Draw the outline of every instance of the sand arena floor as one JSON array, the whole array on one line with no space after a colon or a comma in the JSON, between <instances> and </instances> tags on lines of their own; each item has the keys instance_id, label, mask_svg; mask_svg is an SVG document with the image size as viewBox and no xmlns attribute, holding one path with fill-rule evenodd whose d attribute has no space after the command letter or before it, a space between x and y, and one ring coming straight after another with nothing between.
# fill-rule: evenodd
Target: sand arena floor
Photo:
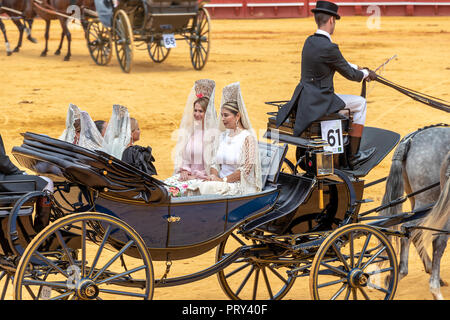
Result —
<instances>
[{"instance_id":1,"label":"sand arena floor","mask_svg":"<svg viewBox=\"0 0 450 320\"><path fill-rule=\"evenodd\" d=\"M63 132L68 104L73 103L89 113L94 120L109 120L113 103L127 106L132 116L139 120L141 131L140 145L152 147L160 180L172 174L171 151L175 144L172 133L178 127L188 94L195 80L202 78L215 79L217 86L216 107L220 102L221 88L232 82L240 81L245 102L254 128L262 135L267 121L266 112L274 110L265 101L289 99L300 78L300 53L304 39L316 29L312 18L302 19L255 20L234 21L230 20L212 20L212 44L209 60L204 70L199 72L192 69L187 45L180 40L162 65L151 62L146 50L135 50L132 72L128 75L122 72L114 55L109 66L103 67L97 66L90 57L81 30L72 30L72 59L68 62L63 61L66 45L61 56L52 55L58 46L61 29L58 22L52 23L49 55L45 59L39 56L44 46L44 21L36 21L32 31L39 43L33 44L25 40L20 53L6 56L2 37L0 44L0 75L2 82L0 89L0 129L7 150L22 143L20 132L30 131L57 137ZM369 28L365 17L345 17L338 22L333 39L350 62L374 69L395 53L399 57L388 64L382 75L394 82L443 99L450 100L450 19L446 17L382 17L379 29ZM381 84L369 85L367 125L389 129L404 135L426 125L450 121L448 114L416 102ZM199 282L177 287L155 290L154 299L225 299L216 277L212 276ZM396 299L432 299L428 286L429 276L425 273L415 249L411 248L410 254L409 275L399 283ZM213 264L216 251L212 250L204 255L174 263L170 276L195 272ZM285 299L309 299L308 279L300 278ZM348 81L336 74L335 89L339 93L360 94L360 84ZM372 181L388 175L392 151L381 164L370 172L365 181ZM365 197L375 200L362 208L368 209L380 203L384 190L384 183L366 190ZM441 263L441 277L450 282L450 258L448 249ZM5 22L13 49L19 33L10 20ZM160 278L164 271L164 263L155 263L155 277ZM450 287L442 287L444 297L450 299ZM293 149L287 155L293 159Z\"/></svg>"}]
</instances>

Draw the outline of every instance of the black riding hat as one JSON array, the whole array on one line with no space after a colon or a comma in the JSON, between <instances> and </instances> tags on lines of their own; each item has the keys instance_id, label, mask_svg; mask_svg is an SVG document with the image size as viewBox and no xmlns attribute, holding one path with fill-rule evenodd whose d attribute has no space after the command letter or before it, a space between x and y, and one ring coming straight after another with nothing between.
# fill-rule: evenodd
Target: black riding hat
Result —
<instances>
[{"instance_id":1,"label":"black riding hat","mask_svg":"<svg viewBox=\"0 0 450 320\"><path fill-rule=\"evenodd\" d=\"M337 5L334 3L327 1L317 1L316 3L316 7L310 11L314 12L312 13L317 13L321 12L324 13L329 14L336 17L337 20L341 19L337 12L338 10L338 5Z\"/></svg>"}]
</instances>

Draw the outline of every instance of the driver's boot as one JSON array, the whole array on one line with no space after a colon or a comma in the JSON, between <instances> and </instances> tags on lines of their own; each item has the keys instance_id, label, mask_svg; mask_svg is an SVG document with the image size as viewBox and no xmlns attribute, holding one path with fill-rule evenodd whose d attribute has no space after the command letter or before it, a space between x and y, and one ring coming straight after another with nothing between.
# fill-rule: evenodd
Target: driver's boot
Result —
<instances>
[{"instance_id":1,"label":"driver's boot","mask_svg":"<svg viewBox=\"0 0 450 320\"><path fill-rule=\"evenodd\" d=\"M359 150L360 149L361 137L349 136L350 142L350 154L348 158L348 162L350 169L354 169L367 161L372 158L372 157L375 153L376 149L376 147L372 147L368 149L363 151Z\"/></svg>"}]
</instances>

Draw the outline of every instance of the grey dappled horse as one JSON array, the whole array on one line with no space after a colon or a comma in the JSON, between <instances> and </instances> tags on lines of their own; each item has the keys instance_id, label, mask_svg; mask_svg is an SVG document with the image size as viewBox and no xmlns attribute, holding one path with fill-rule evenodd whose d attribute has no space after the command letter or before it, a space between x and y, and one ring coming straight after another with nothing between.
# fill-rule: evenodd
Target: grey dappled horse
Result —
<instances>
[{"instance_id":1,"label":"grey dappled horse","mask_svg":"<svg viewBox=\"0 0 450 320\"><path fill-rule=\"evenodd\" d=\"M450 152L448 152L441 166L440 175L440 183L441 193L436 203L431 211L420 225L422 227L450 231ZM432 269L430 280L430 290L435 298L436 299L444 299L440 291L440 277L439 273L440 269L440 258L442 257L445 250L449 234L449 233L438 233L424 229L424 231L419 230L412 235L413 239L416 239L422 243L419 253L421 256L426 255L426 250L432 242L434 250L433 248Z\"/></svg>"},{"instance_id":2,"label":"grey dappled horse","mask_svg":"<svg viewBox=\"0 0 450 320\"><path fill-rule=\"evenodd\" d=\"M404 137L397 147L393 156L391 168L386 183L386 191L381 204L385 204L402 196L404 192L408 194L436 183L440 181L441 166L450 150L450 127L445 125L436 125L420 129ZM433 238L432 245L433 256L431 260L427 253L423 239L424 234L429 234L429 231L425 232L421 229L416 229L411 238L401 237L400 245L399 280L408 275L408 258L410 243L412 241L419 253L427 273L431 273L430 284L431 293L435 299L442 299L439 285L446 285L440 278L440 261L446 247L448 235L441 234ZM437 186L414 196L410 198L412 210L436 203L440 195L441 188ZM381 211L380 215L392 215L402 212L402 204ZM411 227L424 222L419 220L413 220L402 225L402 227ZM436 222L435 219L426 219L430 223ZM427 226L438 229L435 225ZM431 212L427 215L431 217Z\"/></svg>"}]
</instances>

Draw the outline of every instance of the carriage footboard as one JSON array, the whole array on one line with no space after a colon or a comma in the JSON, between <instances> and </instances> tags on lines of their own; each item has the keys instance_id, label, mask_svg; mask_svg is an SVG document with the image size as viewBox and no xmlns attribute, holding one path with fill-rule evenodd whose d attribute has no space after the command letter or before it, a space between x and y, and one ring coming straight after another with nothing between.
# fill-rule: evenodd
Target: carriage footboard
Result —
<instances>
[{"instance_id":1,"label":"carriage footboard","mask_svg":"<svg viewBox=\"0 0 450 320\"><path fill-rule=\"evenodd\" d=\"M280 218L291 213L299 207L311 193L314 188L316 184L316 179L309 180L303 179L299 179L296 184L294 188L290 190L288 196L282 198L286 199L279 204L274 210L269 213L246 224L242 228L242 232L248 232L263 225Z\"/></svg>"}]
</instances>

